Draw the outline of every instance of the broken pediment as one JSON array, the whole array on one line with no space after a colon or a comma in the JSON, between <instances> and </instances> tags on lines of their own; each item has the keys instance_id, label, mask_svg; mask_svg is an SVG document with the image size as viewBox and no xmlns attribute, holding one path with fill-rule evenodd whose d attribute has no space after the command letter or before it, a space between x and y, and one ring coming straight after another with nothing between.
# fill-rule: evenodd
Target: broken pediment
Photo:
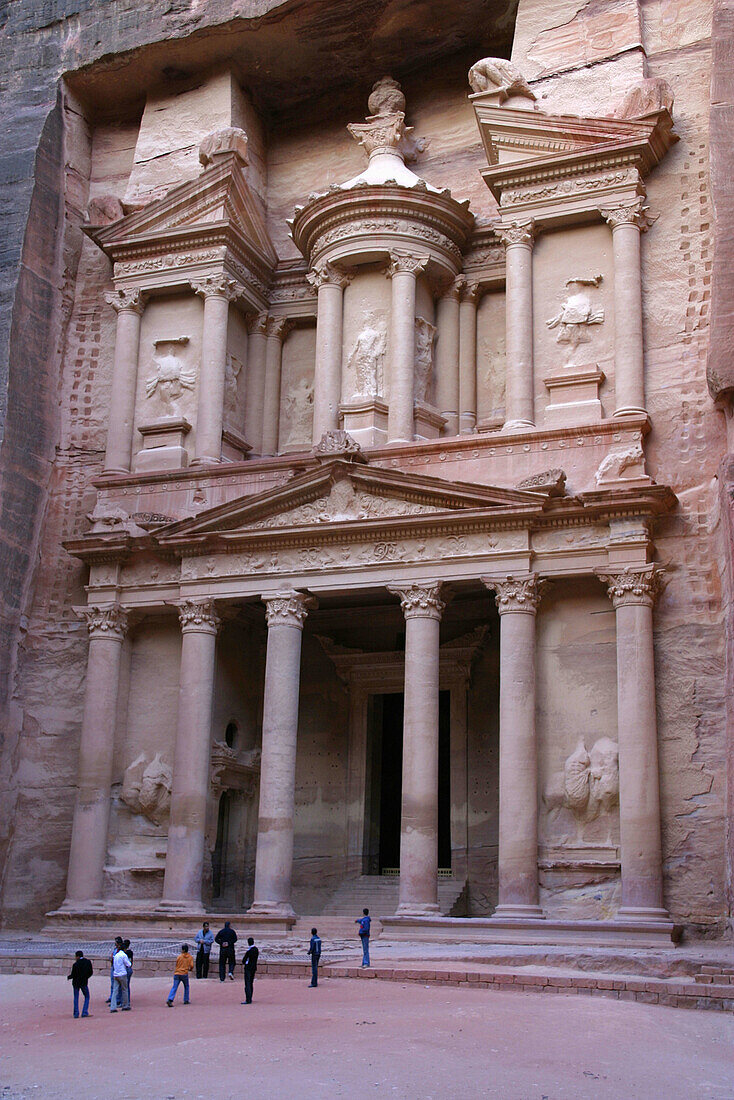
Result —
<instances>
[{"instance_id":1,"label":"broken pediment","mask_svg":"<svg viewBox=\"0 0 734 1100\"><path fill-rule=\"evenodd\" d=\"M348 524L368 524L442 515L470 510L493 510L505 517L511 514L529 516L542 512L547 504L548 494L449 482L439 478L412 475L337 458L329 463L322 462L315 468L279 487L255 496L245 497L201 513L197 517L161 528L156 533L156 540L162 545L173 547L194 543L216 541L226 544L249 535L261 535L274 529L289 530Z\"/></svg>"},{"instance_id":2,"label":"broken pediment","mask_svg":"<svg viewBox=\"0 0 734 1100\"><path fill-rule=\"evenodd\" d=\"M239 247L246 253L253 253L271 270L277 262L277 256L266 227L264 212L258 199L248 185L239 155L233 151L215 156L196 179L176 185L161 198L109 224L89 227L85 231L113 261L130 260L148 254L152 242L163 242L173 250L178 242L189 249L198 237L205 243L221 243Z\"/></svg>"}]
</instances>

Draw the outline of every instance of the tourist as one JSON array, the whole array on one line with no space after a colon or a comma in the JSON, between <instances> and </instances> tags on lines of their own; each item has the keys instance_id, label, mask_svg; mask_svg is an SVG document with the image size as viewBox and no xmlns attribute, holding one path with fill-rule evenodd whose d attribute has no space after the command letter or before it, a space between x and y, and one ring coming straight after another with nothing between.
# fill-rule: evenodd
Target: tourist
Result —
<instances>
[{"instance_id":1,"label":"tourist","mask_svg":"<svg viewBox=\"0 0 734 1100\"><path fill-rule=\"evenodd\" d=\"M254 980L257 968L259 953L257 946L255 946L253 937L248 937L248 949L242 960L244 975L245 999L242 1004L252 1004Z\"/></svg>"},{"instance_id":2,"label":"tourist","mask_svg":"<svg viewBox=\"0 0 734 1100\"><path fill-rule=\"evenodd\" d=\"M129 974L131 970L130 961L119 936L116 940L116 947L112 962L113 988L110 1003L110 1012L116 1012L118 1002L120 1002L122 1011L130 1011L129 998Z\"/></svg>"},{"instance_id":3,"label":"tourist","mask_svg":"<svg viewBox=\"0 0 734 1100\"><path fill-rule=\"evenodd\" d=\"M308 953L311 957L311 980L310 987L315 988L318 984L318 971L319 961L321 956L322 942L317 933L317 928L313 927L311 931L311 938Z\"/></svg>"},{"instance_id":4,"label":"tourist","mask_svg":"<svg viewBox=\"0 0 734 1100\"><path fill-rule=\"evenodd\" d=\"M88 981L93 973L93 967L91 961L84 957L82 949L75 952L76 959L66 980L72 980L73 998L73 1018L79 1018L79 993L82 992L84 998L81 1016L85 1018L89 1016L90 995L88 985Z\"/></svg>"},{"instance_id":5,"label":"tourist","mask_svg":"<svg viewBox=\"0 0 734 1100\"><path fill-rule=\"evenodd\" d=\"M236 962L234 946L238 938L236 933L230 926L230 922L225 920L224 927L215 935L215 942L220 946L219 961L219 973L220 983L225 981L227 965L229 969L229 976L230 980L234 981L234 970Z\"/></svg>"},{"instance_id":6,"label":"tourist","mask_svg":"<svg viewBox=\"0 0 734 1100\"><path fill-rule=\"evenodd\" d=\"M127 955L129 960L130 966L128 974L128 1002L131 1007L131 981L133 969L134 952L130 945L131 941L128 939L123 939L123 949Z\"/></svg>"},{"instance_id":7,"label":"tourist","mask_svg":"<svg viewBox=\"0 0 734 1100\"><path fill-rule=\"evenodd\" d=\"M116 936L114 941L114 945L110 957L110 996L106 999L106 1004L111 1004L112 996L114 992L114 975L113 971L114 967L114 956L117 950L123 947L123 941L121 936Z\"/></svg>"},{"instance_id":8,"label":"tourist","mask_svg":"<svg viewBox=\"0 0 734 1100\"><path fill-rule=\"evenodd\" d=\"M174 975L173 984L166 1002L168 1007L172 1007L173 1003L179 984L183 984L184 990L184 1005L190 1004L189 995L189 974L194 967L194 962L193 957L189 954L188 944L184 943L181 948L181 953L177 956L174 969Z\"/></svg>"},{"instance_id":9,"label":"tourist","mask_svg":"<svg viewBox=\"0 0 734 1100\"><path fill-rule=\"evenodd\" d=\"M368 908L363 908L363 916L355 921L359 926L359 934L361 941L363 954L362 967L370 967L369 945L371 921Z\"/></svg>"},{"instance_id":10,"label":"tourist","mask_svg":"<svg viewBox=\"0 0 734 1100\"><path fill-rule=\"evenodd\" d=\"M211 948L214 941L214 935L210 930L209 922L203 922L202 929L196 933L195 942L198 946L196 957L196 979L208 977Z\"/></svg>"}]
</instances>

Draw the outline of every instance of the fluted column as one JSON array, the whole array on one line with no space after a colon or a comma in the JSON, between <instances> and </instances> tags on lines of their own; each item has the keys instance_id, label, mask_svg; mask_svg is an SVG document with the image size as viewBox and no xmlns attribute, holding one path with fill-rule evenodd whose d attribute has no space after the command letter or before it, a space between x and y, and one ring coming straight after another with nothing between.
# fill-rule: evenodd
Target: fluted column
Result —
<instances>
[{"instance_id":1,"label":"fluted column","mask_svg":"<svg viewBox=\"0 0 734 1100\"><path fill-rule=\"evenodd\" d=\"M262 454L278 454L281 383L282 349L284 340L293 323L284 317L271 317L267 321L266 332L265 384L264 388L263 411Z\"/></svg>"},{"instance_id":2,"label":"fluted column","mask_svg":"<svg viewBox=\"0 0 734 1100\"><path fill-rule=\"evenodd\" d=\"M480 290L479 284L472 282L465 282L461 290L460 315L460 404L459 429L461 434L471 434L476 431L477 409L476 329L477 302Z\"/></svg>"},{"instance_id":3,"label":"fluted column","mask_svg":"<svg viewBox=\"0 0 734 1100\"><path fill-rule=\"evenodd\" d=\"M440 620L445 605L440 596L442 585L438 582L390 587L389 591L399 595L405 619L405 664L400 872L399 915L424 915L438 912L438 758L439 736L439 640Z\"/></svg>"},{"instance_id":4,"label":"fluted column","mask_svg":"<svg viewBox=\"0 0 734 1100\"><path fill-rule=\"evenodd\" d=\"M650 225L640 197L634 204L601 209L602 215L612 228L614 269L615 342L615 416L645 412L643 334L640 235Z\"/></svg>"},{"instance_id":5,"label":"fluted column","mask_svg":"<svg viewBox=\"0 0 734 1100\"><path fill-rule=\"evenodd\" d=\"M662 856L653 638L653 605L663 586L663 571L654 564L599 576L606 584L616 613L618 736L620 792L620 836L622 895L619 916L630 919L651 920L670 919L663 903Z\"/></svg>"},{"instance_id":6,"label":"fluted column","mask_svg":"<svg viewBox=\"0 0 734 1100\"><path fill-rule=\"evenodd\" d=\"M73 821L67 880L66 905L74 906L101 900L108 833L115 731L122 645L127 629L127 614L118 604L85 608L81 613L86 619L89 631L89 646L86 675L84 707L79 751L78 786Z\"/></svg>"},{"instance_id":7,"label":"fluted column","mask_svg":"<svg viewBox=\"0 0 734 1100\"><path fill-rule=\"evenodd\" d=\"M535 425L534 402L533 305L532 274L532 254L535 232L533 222L502 227L497 232L506 247L506 417L504 426L505 430Z\"/></svg>"},{"instance_id":8,"label":"fluted column","mask_svg":"<svg viewBox=\"0 0 734 1100\"><path fill-rule=\"evenodd\" d=\"M538 772L535 714L536 686L535 657L535 636L536 614L543 586L536 573L520 577L483 577L483 582L495 593L500 619L500 763L498 872L499 876L499 901L493 916L504 919L543 918L539 900L538 869Z\"/></svg>"},{"instance_id":9,"label":"fluted column","mask_svg":"<svg viewBox=\"0 0 734 1100\"><path fill-rule=\"evenodd\" d=\"M325 433L339 428L339 406L341 394L343 314L343 291L351 280L351 276L345 275L329 263L324 263L306 277L318 292L313 414L313 443L317 444Z\"/></svg>"},{"instance_id":10,"label":"fluted column","mask_svg":"<svg viewBox=\"0 0 734 1100\"><path fill-rule=\"evenodd\" d=\"M141 318L144 310L145 296L139 288L115 290L104 297L117 313L117 324L112 382L109 407L110 411L107 438L104 472L112 474L125 474L131 471L133 432L136 398Z\"/></svg>"},{"instance_id":11,"label":"fluted column","mask_svg":"<svg viewBox=\"0 0 734 1100\"><path fill-rule=\"evenodd\" d=\"M269 316L266 311L254 316L249 325L247 376L247 400L245 418L245 438L255 453L262 454L263 424L267 338L266 333Z\"/></svg>"},{"instance_id":12,"label":"fluted column","mask_svg":"<svg viewBox=\"0 0 734 1100\"><path fill-rule=\"evenodd\" d=\"M459 300L461 289L466 281L463 277L456 278L437 303L436 380L436 403L442 416L446 418L445 435L452 436L459 433L459 400L460 390L459 367L460 313Z\"/></svg>"},{"instance_id":13,"label":"fluted column","mask_svg":"<svg viewBox=\"0 0 734 1100\"><path fill-rule=\"evenodd\" d=\"M163 893L163 906L200 907L202 900L202 878L204 865L206 813L210 781L211 732L216 642L220 622L211 599L183 600L179 605L179 618L182 632L177 723L170 812Z\"/></svg>"},{"instance_id":14,"label":"fluted column","mask_svg":"<svg viewBox=\"0 0 734 1100\"><path fill-rule=\"evenodd\" d=\"M301 646L303 625L309 608L316 604L312 597L292 591L285 591L262 597L266 606L268 631L264 695L259 810L254 896L252 915L293 916L293 909L290 901L293 849L295 779L300 681Z\"/></svg>"},{"instance_id":15,"label":"fluted column","mask_svg":"<svg viewBox=\"0 0 734 1100\"><path fill-rule=\"evenodd\" d=\"M222 275L214 275L192 285L195 293L204 299L201 363L198 381L198 393L195 456L191 464L221 463L222 438L229 303L240 295L240 290L234 280Z\"/></svg>"},{"instance_id":16,"label":"fluted column","mask_svg":"<svg viewBox=\"0 0 734 1100\"><path fill-rule=\"evenodd\" d=\"M390 331L390 379L388 425L388 442L412 442L414 435L414 382L416 281L419 273L425 270L429 257L395 253L391 255L389 274L392 281Z\"/></svg>"}]
</instances>

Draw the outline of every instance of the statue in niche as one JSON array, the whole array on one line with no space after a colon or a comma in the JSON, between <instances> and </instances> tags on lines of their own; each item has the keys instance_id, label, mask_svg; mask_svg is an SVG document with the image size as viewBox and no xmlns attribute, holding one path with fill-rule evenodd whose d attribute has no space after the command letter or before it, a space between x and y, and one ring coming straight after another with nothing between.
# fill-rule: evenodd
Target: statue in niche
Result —
<instances>
[{"instance_id":1,"label":"statue in niche","mask_svg":"<svg viewBox=\"0 0 734 1100\"><path fill-rule=\"evenodd\" d=\"M314 396L313 385L308 379L301 379L298 384L290 388L284 399L285 425L286 429L285 438L285 445L292 443L305 443L310 439L313 416L313 402Z\"/></svg>"},{"instance_id":2,"label":"statue in niche","mask_svg":"<svg viewBox=\"0 0 734 1100\"><path fill-rule=\"evenodd\" d=\"M238 379L242 369L242 362L230 353L227 353L225 364L225 374L224 407L227 412L234 413L236 410L238 394Z\"/></svg>"},{"instance_id":3,"label":"statue in niche","mask_svg":"<svg viewBox=\"0 0 734 1100\"><path fill-rule=\"evenodd\" d=\"M550 811L570 810L573 815L576 825L576 842L582 842L584 830L591 823L601 818L607 822L606 844L611 846L611 813L619 801L619 773L618 746L616 742L606 737L599 738L590 750L586 750L585 739L581 737L574 751L566 759L560 783L556 781L543 799Z\"/></svg>"},{"instance_id":4,"label":"statue in niche","mask_svg":"<svg viewBox=\"0 0 734 1100\"><path fill-rule=\"evenodd\" d=\"M433 363L434 345L436 334L436 327L422 317L416 317L415 322L414 382L414 401L425 403L428 399L428 395L433 379Z\"/></svg>"},{"instance_id":5,"label":"statue in niche","mask_svg":"<svg viewBox=\"0 0 734 1100\"><path fill-rule=\"evenodd\" d=\"M146 397L150 398L157 393L160 400L169 412L174 414L178 412L178 401L186 390L193 391L196 379L195 369L187 367L178 352L178 348L185 347L189 342L189 337L183 336L178 338L158 339L153 344L154 350L153 361L155 365L155 372L146 380Z\"/></svg>"},{"instance_id":6,"label":"statue in niche","mask_svg":"<svg viewBox=\"0 0 734 1100\"><path fill-rule=\"evenodd\" d=\"M545 322L549 330L557 330L556 342L569 348L567 365L571 365L576 349L582 344L590 342L591 338L590 327L605 322L604 308L593 305L588 287L598 287L602 281L602 275L597 275L590 278L572 278L566 281L566 286L569 290L557 314Z\"/></svg>"},{"instance_id":7,"label":"statue in niche","mask_svg":"<svg viewBox=\"0 0 734 1100\"><path fill-rule=\"evenodd\" d=\"M347 363L349 370L353 373L355 390L353 395L354 399L370 399L383 393L383 375L384 359L387 348L387 336L385 328L381 326L374 313L366 313L364 326L358 336Z\"/></svg>"},{"instance_id":8,"label":"statue in niche","mask_svg":"<svg viewBox=\"0 0 734 1100\"><path fill-rule=\"evenodd\" d=\"M168 815L170 811L172 780L172 768L162 760L159 752L150 760L146 754L142 753L129 765L124 774L121 795L121 799L133 813L141 814L156 825L160 825Z\"/></svg>"}]
</instances>

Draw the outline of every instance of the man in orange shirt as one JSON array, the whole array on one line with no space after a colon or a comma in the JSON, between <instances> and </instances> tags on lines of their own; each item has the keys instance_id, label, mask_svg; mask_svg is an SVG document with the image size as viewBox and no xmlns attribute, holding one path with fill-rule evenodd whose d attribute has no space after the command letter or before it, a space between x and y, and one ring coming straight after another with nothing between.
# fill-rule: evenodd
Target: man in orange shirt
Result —
<instances>
[{"instance_id":1,"label":"man in orange shirt","mask_svg":"<svg viewBox=\"0 0 734 1100\"><path fill-rule=\"evenodd\" d=\"M194 962L193 958L189 952L188 944L184 943L175 964L173 985L168 996L167 1002L168 1007L172 1007L173 1003L179 984L183 984L184 988L184 1005L189 1005L189 974L194 967Z\"/></svg>"}]
</instances>

